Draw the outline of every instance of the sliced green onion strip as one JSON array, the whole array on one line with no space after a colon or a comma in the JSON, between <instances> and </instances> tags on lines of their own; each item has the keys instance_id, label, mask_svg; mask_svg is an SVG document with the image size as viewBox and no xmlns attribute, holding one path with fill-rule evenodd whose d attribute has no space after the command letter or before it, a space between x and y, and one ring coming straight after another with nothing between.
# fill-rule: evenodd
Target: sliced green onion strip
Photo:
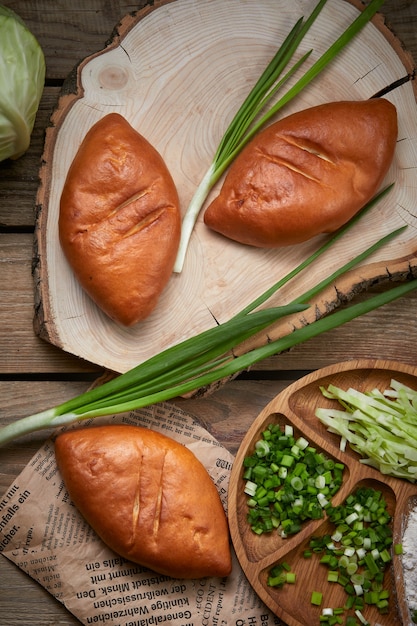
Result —
<instances>
[{"instance_id":1,"label":"sliced green onion strip","mask_svg":"<svg viewBox=\"0 0 417 626\"><path fill-rule=\"evenodd\" d=\"M377 388L363 393L355 389L344 390L331 384L327 389L321 388L324 397L336 400L342 408L317 409L316 415L329 431L341 436L341 442L348 441L352 449L360 454L362 463L376 468L382 473L406 479L411 482L417 482L417 391L392 379L390 388L381 392Z\"/></svg>"},{"instance_id":2,"label":"sliced green onion strip","mask_svg":"<svg viewBox=\"0 0 417 626\"><path fill-rule=\"evenodd\" d=\"M310 445L303 437L296 438L293 433L285 435L285 430L277 424L269 424L256 442L253 453L243 460L245 491L249 496L247 520L253 532L259 535L276 531L283 537L295 534L301 530L303 523L309 520L322 518L324 513L323 497L328 504L330 498L339 490L343 480L343 464L332 463L331 470L328 464L330 459ZM246 485L248 480L254 487L248 494Z\"/></svg>"}]
</instances>

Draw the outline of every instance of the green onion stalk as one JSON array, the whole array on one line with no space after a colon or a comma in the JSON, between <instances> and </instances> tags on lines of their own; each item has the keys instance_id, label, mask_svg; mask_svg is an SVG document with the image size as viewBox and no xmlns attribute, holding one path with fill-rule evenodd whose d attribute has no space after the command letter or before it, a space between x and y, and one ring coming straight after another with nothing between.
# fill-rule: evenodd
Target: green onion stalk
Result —
<instances>
[{"instance_id":1,"label":"green onion stalk","mask_svg":"<svg viewBox=\"0 0 417 626\"><path fill-rule=\"evenodd\" d=\"M267 112L263 113L266 106L288 80L308 59L312 51L307 52L287 70L289 65L301 42L319 15L328 0L320 0L309 17L298 20L238 110L224 134L208 169L194 193L183 219L181 237L177 255L173 270L176 274L182 272L189 243L196 221L210 191L241 150L267 122L319 75L339 53L363 28L368 23L383 4L385 0L372 0L344 32L323 54Z\"/></svg>"},{"instance_id":2,"label":"green onion stalk","mask_svg":"<svg viewBox=\"0 0 417 626\"><path fill-rule=\"evenodd\" d=\"M280 306L261 308L263 304L284 285L309 266L332 245L343 236L390 190L392 185L382 191L342 228L328 237L325 243L298 266L229 320L200 333L166 349L128 371L107 382L53 408L24 418L0 428L0 446L24 435L45 429L61 427L88 419L127 412L182 396L238 374L264 359L288 350L297 345L403 296L417 288L417 280L410 280L369 298L363 302L348 305L322 318L294 330L287 335L238 355L237 347L246 340L263 331L286 316L292 316L307 309L311 300L343 274L363 261L401 233L407 226L401 227L386 235L303 294L287 304Z\"/></svg>"}]
</instances>

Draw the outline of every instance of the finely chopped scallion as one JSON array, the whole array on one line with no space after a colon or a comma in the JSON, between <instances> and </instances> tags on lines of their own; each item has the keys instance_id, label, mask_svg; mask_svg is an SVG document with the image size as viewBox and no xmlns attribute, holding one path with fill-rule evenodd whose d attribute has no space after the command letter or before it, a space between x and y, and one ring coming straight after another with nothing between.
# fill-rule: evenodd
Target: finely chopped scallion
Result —
<instances>
[{"instance_id":1,"label":"finely chopped scallion","mask_svg":"<svg viewBox=\"0 0 417 626\"><path fill-rule=\"evenodd\" d=\"M282 76L283 72L289 65L301 42L319 15L327 0L320 0L308 18L298 20L268 65L239 109L223 136L207 171L198 186L183 218L181 238L173 272L181 273L183 267L190 238L201 209L211 189L242 149L259 130L289 102L295 98L350 42L372 18L383 4L385 0L372 0L336 41L324 53L266 113L262 113L266 105L277 92L308 58L311 51L305 54Z\"/></svg>"},{"instance_id":2,"label":"finely chopped scallion","mask_svg":"<svg viewBox=\"0 0 417 626\"><path fill-rule=\"evenodd\" d=\"M283 429L277 424L269 424L261 434L261 438L255 444L253 453L243 460L243 478L245 482L244 491L248 497L247 501L248 509L247 519L253 532L259 535L275 531L285 538L300 531L305 521L322 518L324 510L333 496L342 485L344 465L334 461L311 445L303 436L295 437L290 424Z\"/></svg>"},{"instance_id":3,"label":"finely chopped scallion","mask_svg":"<svg viewBox=\"0 0 417 626\"><path fill-rule=\"evenodd\" d=\"M330 585L337 584L342 587L346 593L346 600L341 607L323 609L320 616L320 625L333 626L340 623L357 625L356 617L364 624L368 623L364 616L364 612L367 606L375 606L381 615L389 612L389 590L384 587L384 575L393 558L401 550L392 543L391 519L383 493L370 487L359 487L338 506L329 505L326 509L326 516L334 527L332 534L311 537L308 550L304 551L304 558L319 558L319 563L328 569L327 581ZM287 582L282 563L277 563L269 572L267 584L272 587L282 588ZM316 590L311 592L311 604L319 606L325 601L326 589ZM295 581L298 573L291 568L291 564L285 563L286 572L291 570ZM354 613L346 616L346 623L342 618L334 620L334 616L340 616L350 611Z\"/></svg>"}]
</instances>

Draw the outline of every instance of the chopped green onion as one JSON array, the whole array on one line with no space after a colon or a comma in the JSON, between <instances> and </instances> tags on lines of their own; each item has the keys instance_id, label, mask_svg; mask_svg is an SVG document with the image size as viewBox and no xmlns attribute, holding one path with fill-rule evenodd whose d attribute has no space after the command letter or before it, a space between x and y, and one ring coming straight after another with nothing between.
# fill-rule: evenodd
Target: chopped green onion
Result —
<instances>
[{"instance_id":1,"label":"chopped green onion","mask_svg":"<svg viewBox=\"0 0 417 626\"><path fill-rule=\"evenodd\" d=\"M356 511L354 511L345 519L346 523L350 525L353 522L358 519L359 519L359 516Z\"/></svg>"},{"instance_id":2,"label":"chopped green onion","mask_svg":"<svg viewBox=\"0 0 417 626\"><path fill-rule=\"evenodd\" d=\"M282 588L286 583L293 584L296 582L296 574L292 572L289 564L285 562L281 562L276 565L270 570L269 575L267 581L268 586Z\"/></svg>"},{"instance_id":3,"label":"chopped green onion","mask_svg":"<svg viewBox=\"0 0 417 626\"><path fill-rule=\"evenodd\" d=\"M300 19L291 31L239 109L226 131L217 149L211 164L196 190L183 219L181 239L173 272L181 273L190 238L200 211L211 189L237 155L253 136L281 109L301 92L350 42L370 20L382 5L385 0L372 0L347 29L286 93L259 119L254 123L263 109L280 88L308 57L309 53L305 55L278 81L284 70L288 65L302 40L322 10L327 0L320 0L307 20Z\"/></svg>"},{"instance_id":4,"label":"chopped green onion","mask_svg":"<svg viewBox=\"0 0 417 626\"><path fill-rule=\"evenodd\" d=\"M304 485L304 484L300 477L296 476L295 476L291 479L290 483L292 488L297 491L301 491L303 489Z\"/></svg>"},{"instance_id":5,"label":"chopped green onion","mask_svg":"<svg viewBox=\"0 0 417 626\"><path fill-rule=\"evenodd\" d=\"M369 626L369 623L363 615L361 611L360 610L356 610L355 613L359 619L361 623L365 626Z\"/></svg>"},{"instance_id":6,"label":"chopped green onion","mask_svg":"<svg viewBox=\"0 0 417 626\"><path fill-rule=\"evenodd\" d=\"M282 428L277 424L270 424L264 429L254 447L253 453L243 459L244 477L247 470L251 469L249 485L245 477L244 493L248 496L248 508L247 519L252 531L259 535L275 531L283 537L287 537L300 531L304 521L323 517L323 511L330 501L322 492L312 491L311 486L319 476L324 477L323 471L327 476L327 486L325 478L323 486L336 493L342 484L343 468L329 461L325 455L316 451L303 437L296 437L292 428ZM260 450L268 449L266 453L258 454ZM307 456L309 463L304 462ZM301 442L301 449L297 444Z\"/></svg>"},{"instance_id":7,"label":"chopped green onion","mask_svg":"<svg viewBox=\"0 0 417 626\"><path fill-rule=\"evenodd\" d=\"M329 504L329 502L326 497L322 492L319 492L317 495L317 500L318 500L320 505L322 508L326 508Z\"/></svg>"},{"instance_id":8,"label":"chopped green onion","mask_svg":"<svg viewBox=\"0 0 417 626\"><path fill-rule=\"evenodd\" d=\"M333 608L329 607L325 607L327 608L323 608L322 613L323 616L333 616Z\"/></svg>"},{"instance_id":9,"label":"chopped green onion","mask_svg":"<svg viewBox=\"0 0 417 626\"><path fill-rule=\"evenodd\" d=\"M295 445L302 450L304 450L309 446L309 442L303 437L299 437L296 442Z\"/></svg>"},{"instance_id":10,"label":"chopped green onion","mask_svg":"<svg viewBox=\"0 0 417 626\"><path fill-rule=\"evenodd\" d=\"M256 492L257 486L257 484L251 481L247 481L245 485L245 487L244 491L247 495L254 496Z\"/></svg>"},{"instance_id":11,"label":"chopped green onion","mask_svg":"<svg viewBox=\"0 0 417 626\"><path fill-rule=\"evenodd\" d=\"M322 602L323 598L323 594L322 593L317 591L313 591L311 595L311 604L318 606L320 606Z\"/></svg>"},{"instance_id":12,"label":"chopped green onion","mask_svg":"<svg viewBox=\"0 0 417 626\"><path fill-rule=\"evenodd\" d=\"M346 519L353 512L358 513L361 519L359 531L353 531L348 523L338 523L333 534L310 537L309 550L304 550L305 557L310 558L315 554L322 553L319 563L328 568L327 582L342 586L348 597L343 607L326 607L321 611L320 624L331 626L344 623L358 626L356 618L363 624L368 624L363 613L367 606L375 606L381 615L389 612L389 590L383 588L384 573L391 558L390 549L396 550L392 543L391 518L386 509L386 503L382 493L371 488L359 487L356 491L349 495L342 504L335 507L328 506L327 515L330 522L334 523L342 517ZM342 545L345 537L355 538L358 532L364 537L369 537L374 548L368 552L359 560L354 548L349 551L349 558L345 552L340 555L336 544ZM278 564L271 569L269 576L273 586L281 588L288 582L282 575L274 580L283 570L283 564ZM324 595L322 591L317 590L312 592L311 603L318 606L322 604ZM345 623L341 615L352 609L357 617L347 615ZM385 513L383 527L378 523L382 513ZM366 512L368 507L373 510L368 516ZM295 573L289 580L295 581ZM370 518L365 523L365 517ZM286 564L288 571L290 566Z\"/></svg>"},{"instance_id":13,"label":"chopped green onion","mask_svg":"<svg viewBox=\"0 0 417 626\"><path fill-rule=\"evenodd\" d=\"M349 561L346 566L346 571L349 576L351 576L356 573L358 569L358 565L357 562L353 562Z\"/></svg>"},{"instance_id":14,"label":"chopped green onion","mask_svg":"<svg viewBox=\"0 0 417 626\"><path fill-rule=\"evenodd\" d=\"M363 585L365 580L365 578L364 574L360 573L353 573L355 574L351 575L351 582L355 585Z\"/></svg>"},{"instance_id":15,"label":"chopped green onion","mask_svg":"<svg viewBox=\"0 0 417 626\"><path fill-rule=\"evenodd\" d=\"M386 509L386 504L381 492L369 488L361 487L347 497L344 503L335 507L329 506L326 511L329 521L334 523L342 517L346 522L337 526L333 534L320 537L311 537L309 545L311 550L317 554L323 552L319 562L329 568L328 577L328 582L335 582L344 587L346 593L350 596L346 602L346 609L355 609L361 611L368 604L375 605L381 613L387 612L389 592L382 587L383 576L391 557L390 550L392 546L392 532L389 525L391 518ZM345 545L345 539L356 538L356 531L351 531L351 512L360 517L360 528L357 532L364 538L369 538L368 547L374 546L371 551L363 550L359 557L358 551L353 546L345 548L342 554L338 556L338 545ZM373 510L369 515L369 521L365 522L368 508ZM381 513L384 513L384 525L380 525Z\"/></svg>"},{"instance_id":16,"label":"chopped green onion","mask_svg":"<svg viewBox=\"0 0 417 626\"><path fill-rule=\"evenodd\" d=\"M268 445L267 441L263 440L259 440L255 445L256 451L257 456L261 457L265 456L269 453L270 449L269 445Z\"/></svg>"}]
</instances>

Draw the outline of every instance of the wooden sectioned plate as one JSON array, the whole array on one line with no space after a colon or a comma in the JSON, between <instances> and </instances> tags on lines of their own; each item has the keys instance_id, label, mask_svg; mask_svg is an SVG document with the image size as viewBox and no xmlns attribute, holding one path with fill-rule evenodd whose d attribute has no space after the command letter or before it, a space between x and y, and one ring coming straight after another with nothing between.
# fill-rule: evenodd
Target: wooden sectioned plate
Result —
<instances>
[{"instance_id":1,"label":"wooden sectioned plate","mask_svg":"<svg viewBox=\"0 0 417 626\"><path fill-rule=\"evenodd\" d=\"M105 316L80 287L64 257L58 241L59 202L67 171L86 133L94 123L110 112L119 112L161 152L177 186L183 213L210 163L227 124L287 34L302 14L308 17L318 0L226 0L161 0L122 20L107 48L83 60L68 79L46 133L37 203L35 278L36 289L35 330L43 338L66 351L111 370L121 373L172 345L229 319L313 252L323 240L321 236L300 245L274 250L263 250L237 244L207 229L201 214L192 237L183 272L173 275L151 316L131 329L121 327ZM295 278L270 301L271 307L303 293L334 270L392 230L407 223L409 229L313 301L311 310L269 331L269 338L276 338L333 310L346 297L382 280L401 280L417 272L416 199L417 109L413 82L406 82L386 96L398 107L399 135L395 157L383 186L395 182L395 187L363 220L306 271ZM281 116L325 102L366 98L413 72L413 61L379 16L362 31L333 63L281 112ZM307 65L312 64L339 36L358 15L359 0L329 0L316 22L301 44L296 58L313 49ZM255 339L258 346L269 340L264 333Z\"/></svg>"},{"instance_id":2,"label":"wooden sectioned plate","mask_svg":"<svg viewBox=\"0 0 417 626\"><path fill-rule=\"evenodd\" d=\"M289 626L318 626L321 609L310 604L312 590L323 591L323 605L332 607L343 606L346 596L342 587L327 582L327 569L319 565L316 559L305 559L302 553L312 535L324 535L334 527L325 518L305 523L299 534L283 539L277 532L258 536L252 532L247 522L247 497L243 491L245 482L242 477L242 459L252 453L262 430L270 423L291 424L296 435L302 434L313 446L345 464L344 484L332 501L337 505L359 486L369 486L384 493L393 520L393 543L401 543L410 510L417 505L417 485L404 480L389 477L359 462L359 455L349 448L343 453L339 447L340 437L328 432L315 415L316 408L339 405L323 397L318 386L332 383L344 389L351 387L363 391L377 387L382 391L388 388L393 378L417 390L417 368L395 362L360 360L346 362L318 370L291 385L270 402L255 420L240 446L231 474L228 499L228 514L232 540L239 561L251 585L267 606ZM405 597L401 557L396 556L385 576L385 583L391 590L390 613L381 617L375 608L367 608L362 611L371 624L378 623L386 626L409 625L411 621ZM297 576L297 583L278 589L267 586L267 576L271 566L285 559Z\"/></svg>"}]
</instances>

